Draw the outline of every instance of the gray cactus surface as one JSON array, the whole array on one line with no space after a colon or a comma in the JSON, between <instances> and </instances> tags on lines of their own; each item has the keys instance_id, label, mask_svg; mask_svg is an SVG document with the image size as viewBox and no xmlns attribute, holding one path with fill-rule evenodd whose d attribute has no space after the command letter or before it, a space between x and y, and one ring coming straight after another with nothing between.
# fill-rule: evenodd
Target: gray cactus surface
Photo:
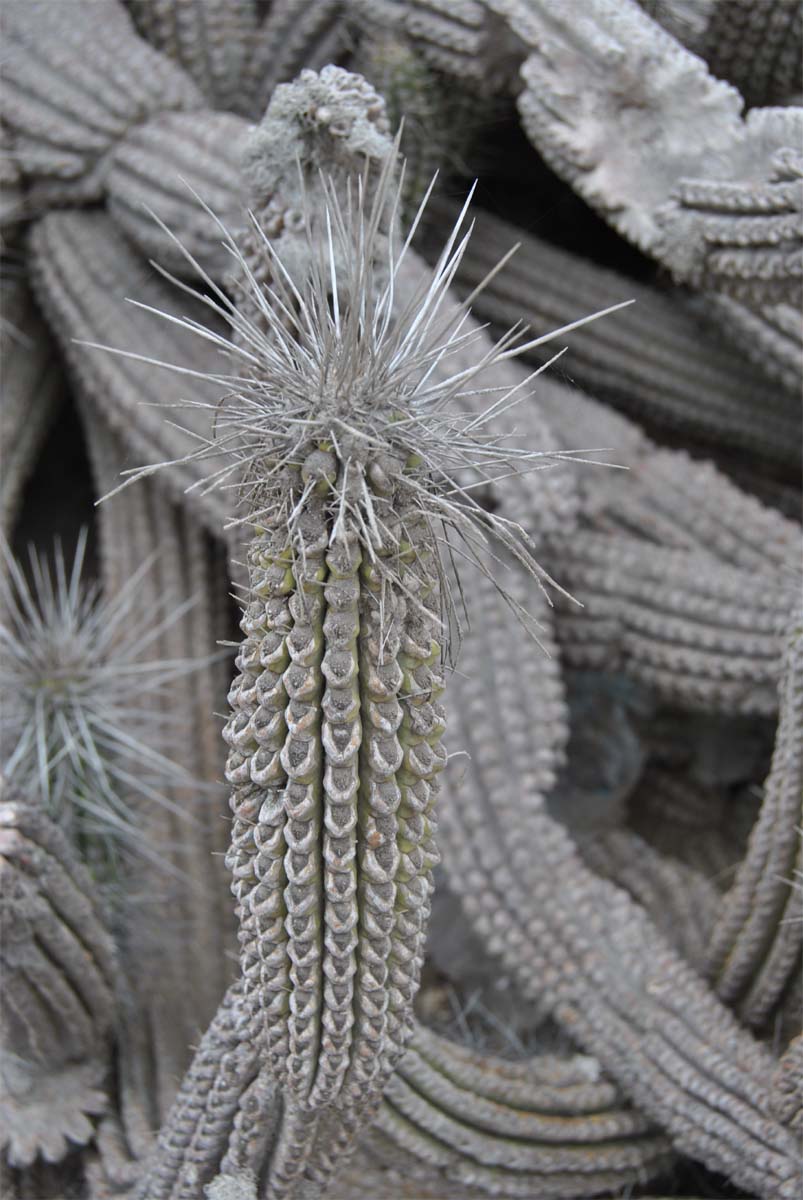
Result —
<instances>
[{"instance_id":1,"label":"gray cactus surface","mask_svg":"<svg viewBox=\"0 0 803 1200\"><path fill-rule=\"evenodd\" d=\"M589 1200L593 1197L795 1200L803 1184L803 769L801 461L803 198L800 6L786 0L8 0L0 6L0 978L0 1191L14 1200Z\"/></svg>"}]
</instances>

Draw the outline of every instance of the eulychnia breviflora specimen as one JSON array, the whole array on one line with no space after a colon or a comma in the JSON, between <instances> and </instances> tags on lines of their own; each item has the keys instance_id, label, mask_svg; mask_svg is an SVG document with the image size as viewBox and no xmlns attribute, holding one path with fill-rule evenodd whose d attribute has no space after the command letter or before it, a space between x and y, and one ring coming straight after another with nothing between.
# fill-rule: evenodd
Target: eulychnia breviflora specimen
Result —
<instances>
[{"instance_id":1,"label":"eulychnia breviflora specimen","mask_svg":"<svg viewBox=\"0 0 803 1200\"><path fill-rule=\"evenodd\" d=\"M231 325L231 341L202 330L241 366L238 372L215 376L225 394L216 407L216 435L193 455L223 460L209 482L234 484L244 513L236 521L254 531L248 553L250 585L226 735L233 821L229 861L238 910L244 997L259 1030L263 1053L282 1094L284 1121L272 1159L268 1195L286 1195L307 1164L317 1114L329 1109L341 1127L343 1148L375 1105L407 1042L423 953L435 850L433 808L444 758L443 668L457 607L441 564L440 545L477 562L490 534L537 578L544 578L518 525L482 509L451 475L470 465L486 478L542 463L542 456L484 436L485 421L522 398L526 389L494 396L486 414L462 413L460 399L488 366L522 350L513 331L470 368L444 373L443 362L477 336L465 331L467 304L453 302L448 289L465 246L464 209L429 280L398 303L397 274L409 244L396 234L401 193L392 157L380 170L351 180L341 197L324 178L322 210L308 213L309 254L293 279L256 223L255 231L270 262L269 283L258 284L235 241L226 241L251 294L238 310L205 275L210 304Z\"/></svg>"}]
</instances>

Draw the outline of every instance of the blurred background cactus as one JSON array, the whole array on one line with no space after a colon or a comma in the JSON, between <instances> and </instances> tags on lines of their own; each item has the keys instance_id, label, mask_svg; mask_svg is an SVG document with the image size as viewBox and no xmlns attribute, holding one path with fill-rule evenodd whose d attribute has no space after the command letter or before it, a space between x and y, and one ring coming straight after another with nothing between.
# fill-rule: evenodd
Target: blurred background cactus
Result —
<instances>
[{"instance_id":1,"label":"blurred background cactus","mask_svg":"<svg viewBox=\"0 0 803 1200\"><path fill-rule=\"evenodd\" d=\"M0 76L2 287L0 684L2 688L0 1190L21 1200L303 1197L796 1197L800 1192L801 836L801 281L803 277L801 10L786 0L68 0L3 0ZM547 342L546 335L632 299L636 304Z\"/></svg>"}]
</instances>

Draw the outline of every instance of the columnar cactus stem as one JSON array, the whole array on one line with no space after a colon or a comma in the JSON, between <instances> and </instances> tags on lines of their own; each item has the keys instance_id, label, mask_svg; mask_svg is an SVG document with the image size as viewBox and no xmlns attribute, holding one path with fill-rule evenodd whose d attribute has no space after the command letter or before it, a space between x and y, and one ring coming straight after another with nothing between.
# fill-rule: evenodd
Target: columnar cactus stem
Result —
<instances>
[{"instance_id":1,"label":"columnar cactus stem","mask_svg":"<svg viewBox=\"0 0 803 1200\"><path fill-rule=\"evenodd\" d=\"M454 601L438 556L442 531L457 531L472 562L490 533L536 578L542 577L518 525L482 510L448 475L449 469L512 470L540 455L484 441L486 414L460 411L461 398L482 371L516 354L509 336L470 366L448 361L473 335L464 305L439 315L463 249L456 226L433 273L395 297L401 259L394 222L401 200L389 156L376 183L368 172L338 199L333 182L318 181L323 210L304 213L308 244L293 260L293 276L257 224L253 236L266 259L265 284L257 284L242 251L229 241L246 296L240 312L219 291L212 305L235 331L227 350L243 363L240 376L210 375L228 394L222 405L197 404L216 411L216 437L203 441L192 459L230 452L224 480L236 472L244 514L236 524L251 527L248 599L227 732L233 825L229 861L239 916L244 995L282 1100L282 1121L270 1168L268 1195L279 1198L295 1188L303 1171L319 1188L377 1103L410 1035L412 1006L422 963L435 851L433 809L445 753L439 744L445 720L438 700ZM359 84L341 88L344 104L372 102L373 92ZM301 81L314 91L342 76L331 67L322 83L308 72ZM293 117L297 86L282 94L286 121ZM328 1134L313 1154L317 1122ZM510 399L506 393L491 405L497 414Z\"/></svg>"},{"instance_id":2,"label":"columnar cactus stem","mask_svg":"<svg viewBox=\"0 0 803 1200\"><path fill-rule=\"evenodd\" d=\"M70 1143L82 1145L94 1136L90 1117L104 1111L108 1102L105 1090L120 980L114 949L95 898L94 884L61 830L38 805L26 803L4 783L0 807L0 860L2 947L0 954L4 992L0 1028L0 1157L15 1167L28 1168L39 1155L49 1162L58 1162L66 1156Z\"/></svg>"},{"instance_id":3,"label":"columnar cactus stem","mask_svg":"<svg viewBox=\"0 0 803 1200\"><path fill-rule=\"evenodd\" d=\"M765 373L751 367L712 327L701 324L701 313L680 294L667 296L546 243L487 213L475 215L476 231L461 265L460 282L473 288L517 239L521 244L508 268L494 277L475 302L476 311L504 328L519 314L536 330L570 323L579 289L590 306L600 310L630 296L638 301L615 321L596 323L573 335L571 343L572 371L581 385L618 407L644 417L653 427L675 429L710 442L719 449L728 445L744 448L769 460L796 466L800 459L800 417L796 382L793 396L780 389L768 387ZM439 205L435 211L445 216L452 206Z\"/></svg>"},{"instance_id":4,"label":"columnar cactus stem","mask_svg":"<svg viewBox=\"0 0 803 1200\"><path fill-rule=\"evenodd\" d=\"M460 675L453 678L460 741L472 751L472 769L459 784L452 778L440 818L450 885L461 895L467 915L527 995L547 1005L564 1027L586 1047L647 1114L655 1117L677 1144L766 1196L792 1197L799 1178L796 1151L787 1130L769 1116L768 1094L773 1065L770 1055L747 1035L661 937L646 916L624 893L584 869L568 836L549 815L530 782L538 765L537 753L517 731L528 708L537 718L544 686L554 668L516 654L515 631L497 620L494 647L482 639L465 640L464 661L473 676L482 671L492 684L500 716L491 729L471 734L472 698ZM477 577L474 604L492 603L491 588ZM524 820L514 788L526 788L529 799ZM549 702L542 718L547 730L555 728ZM510 678L518 680L515 693L510 691Z\"/></svg>"},{"instance_id":5,"label":"columnar cactus stem","mask_svg":"<svg viewBox=\"0 0 803 1200\"><path fill-rule=\"evenodd\" d=\"M65 354L74 381L135 461L179 460L173 471L162 474L173 499L187 507L186 489L195 484L193 512L208 530L218 535L232 508L220 494L198 495L199 472L183 462L193 438L169 424L153 406L142 402L157 396L166 405L179 404L187 389L180 377L153 364L186 356L200 375L220 367L220 356L211 344L165 324L123 300L132 287L139 301L161 311L191 314L215 331L214 317L184 297L179 302L175 291L153 274L106 215L56 211L39 222L32 231L32 276L39 298ZM88 353L80 342L100 339L116 345L131 337L139 349L145 347L145 360ZM209 436L210 417L199 412L197 422L183 421L197 433ZM198 394L212 397L214 391L198 378Z\"/></svg>"},{"instance_id":6,"label":"columnar cactus stem","mask_svg":"<svg viewBox=\"0 0 803 1200\"><path fill-rule=\"evenodd\" d=\"M355 539L332 542L331 496L338 468L333 452L318 447L302 462L297 487L312 485L294 548L281 518L253 543L249 556L252 600L242 619L246 640L237 659L240 673L230 695L234 714L224 733L231 747L228 768L235 822L230 861L241 914L258 914L260 932L253 944L260 963L259 984L249 992L263 1020L269 1061L289 1103L272 1167L275 1195L283 1194L305 1164L305 1147L315 1133L315 1113L339 1100L352 1105L381 1090L408 1034L408 1014L423 957L423 919L434 861L430 812L436 792L435 775L446 758L438 743L444 725L439 705L438 580L420 521L393 512L383 471L374 471L375 502L382 522L393 521L415 541L376 547L380 558L399 557L398 587L391 586ZM245 818L259 796L260 810Z\"/></svg>"},{"instance_id":7,"label":"columnar cactus stem","mask_svg":"<svg viewBox=\"0 0 803 1200\"><path fill-rule=\"evenodd\" d=\"M795 877L803 865L801 830L803 823L803 637L800 615L795 615L788 638L780 694L780 718L771 771L765 785L762 809L751 836L747 852L727 896L710 944L707 967L720 998L735 1006L748 1024L759 1025L768 1017L800 961L801 935L799 884Z\"/></svg>"}]
</instances>

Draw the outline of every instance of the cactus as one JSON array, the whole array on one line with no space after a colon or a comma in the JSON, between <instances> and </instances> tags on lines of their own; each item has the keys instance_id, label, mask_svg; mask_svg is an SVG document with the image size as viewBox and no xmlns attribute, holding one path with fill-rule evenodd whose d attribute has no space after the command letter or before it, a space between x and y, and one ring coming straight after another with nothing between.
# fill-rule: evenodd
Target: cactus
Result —
<instances>
[{"instance_id":1,"label":"cactus","mask_svg":"<svg viewBox=\"0 0 803 1200\"><path fill-rule=\"evenodd\" d=\"M256 30L257 18L254 0L195 0L189 5L178 0L125 0L138 31L153 45L182 65L214 107L237 112L242 102L240 84L242 73L248 59Z\"/></svg>"},{"instance_id":2,"label":"cactus","mask_svg":"<svg viewBox=\"0 0 803 1200\"><path fill-rule=\"evenodd\" d=\"M115 1007L119 992L119 974L114 949L95 896L94 884L61 830L38 806L34 788L27 803L13 787L4 783L0 811L0 875L2 879L2 952L4 991L0 1036L0 1156L13 1167L28 1168L38 1156L54 1164L67 1154L69 1144L84 1144L94 1136L91 1119L108 1106L105 1088Z\"/></svg>"},{"instance_id":3,"label":"cactus","mask_svg":"<svg viewBox=\"0 0 803 1200\"><path fill-rule=\"evenodd\" d=\"M504 328L517 316L524 316L537 329L570 323L579 288L593 307L603 309L627 297L637 302L614 322L594 323L572 338L572 369L578 381L593 394L644 419L652 429L670 428L705 441L717 453L728 445L796 467L800 458L800 416L797 398L768 386L763 371L751 370L743 357L699 323L703 305L693 306L600 268L590 268L584 260L527 235L487 213L476 214L476 233L462 262L459 282L466 288L474 287L517 238L521 244L509 267L491 281L474 302L478 314Z\"/></svg>"},{"instance_id":4,"label":"cactus","mask_svg":"<svg viewBox=\"0 0 803 1200\"><path fill-rule=\"evenodd\" d=\"M120 799L147 856L127 853L113 884L58 892L55 858L26 833L5 870L3 964L34 1048L8 1107L18 1167L0 1152L0 1189L21 1200L137 1196L254 1200L259 1195L340 1198L549 1195L722 1188L786 1200L799 1191L799 783L796 660L783 638L799 584L799 390L799 99L782 93L798 71L799 24L788 0L587 0L361 0L348 5L294 0L74 0L69 6L7 0L0 100L3 339L11 338L2 395L7 528L16 552L31 537L44 552L55 503L66 531L86 523L85 488L59 488L67 466L100 496L89 558L108 606L158 547L126 611L134 627L194 593L201 601L141 649L144 666L205 654L237 629L232 580L244 620L233 712L217 721L231 673L225 657L165 681L140 737L149 752L165 750L194 782L168 788L172 809L128 790ZM325 416L335 401L324 387L313 420L297 380L349 326L359 262L352 239L377 216L365 303L390 337L437 304L441 353L410 371L435 404L406 425L362 405L370 435L392 443L377 472ZM408 691L364 694L358 711L347 682L410 672L402 635L439 643L428 686L459 656L449 687L449 753L436 811L370 813L361 787L352 805L331 803L333 773L307 776L299 757L355 752L358 780L382 738L416 754L401 733L425 717ZM569 326L569 356L536 380L459 302L516 240L521 261L486 286L487 318ZM429 206L402 257L397 221L446 128L442 204ZM88 925L76 951L77 896L96 907L110 892L113 938L130 986L113 987ZM422 970L435 819L451 898L448 954L436 938ZM549 610L515 556L535 553L588 604ZM483 210L473 239L439 258L459 196L476 173ZM397 201L390 128L405 111L411 157L403 199ZM619 319L573 335L577 314L635 295L639 304ZM65 380L60 439L24 440L47 422L52 381ZM327 61L374 64L373 87L332 65L285 88L280 81ZM442 1021L451 996L461 1006L453 1045L420 1026ZM78 833L96 880L107 867L79 812ZM230 736L235 816L225 811L223 720ZM239 971L224 853L229 836L239 920ZM368 378L361 353L342 351L338 378ZM30 269L45 326L32 320L21 278ZM406 781L383 756L380 800ZM423 510L457 521L468 546L436 520L434 544ZM269 104L241 170L238 141ZM481 1035L522 1062L483 1056L474 1045ZM288 660L258 663L278 636ZM277 526L263 510L286 500L288 521ZM263 785L274 749L281 794ZM184 282L175 289L146 263L147 256ZM248 572L278 591L255 598ZM495 526L506 544L484 557Z\"/></svg>"},{"instance_id":5,"label":"cactus","mask_svg":"<svg viewBox=\"0 0 803 1200\"><path fill-rule=\"evenodd\" d=\"M14 313L14 322L0 322L0 355L3 361L2 400L0 407L0 442L3 448L4 465L0 485L0 529L5 537L9 537L21 503L23 490L42 444L64 398L64 382L58 363L57 351L43 322L26 280L20 275L3 281L3 308Z\"/></svg>"},{"instance_id":6,"label":"cactus","mask_svg":"<svg viewBox=\"0 0 803 1200\"><path fill-rule=\"evenodd\" d=\"M447 5L435 0L359 0L355 6L358 16L368 24L392 30L396 35L409 41L415 53L434 70L468 83L471 90L484 99L495 93L513 90L517 71L527 52L526 45L519 37L511 11L520 16L523 10L522 4L505 5L462 0Z\"/></svg>"},{"instance_id":7,"label":"cactus","mask_svg":"<svg viewBox=\"0 0 803 1200\"><path fill-rule=\"evenodd\" d=\"M746 1023L760 1026L767 1018L792 977L800 969L801 931L795 876L802 866L801 828L803 824L803 748L801 744L803 689L801 682L803 639L800 614L796 614L788 631L780 693L781 710L772 767L765 785L764 801L745 856L728 893L709 948L707 969L715 981L717 993L731 1004L736 1003Z\"/></svg>"},{"instance_id":8,"label":"cactus","mask_svg":"<svg viewBox=\"0 0 803 1200\"><path fill-rule=\"evenodd\" d=\"M791 392L798 386L803 339L796 310L790 305L769 306L757 310L751 309L728 297L719 295L706 297L711 309L711 315L734 344L742 346L746 354L770 379L781 383L784 388Z\"/></svg>"},{"instance_id":9,"label":"cactus","mask_svg":"<svg viewBox=\"0 0 803 1200\"><path fill-rule=\"evenodd\" d=\"M97 588L83 588L81 579L86 543L86 530L79 541L72 567L68 571L61 548L57 547L53 574L34 552L30 557L32 588L6 546L3 551L7 576L0 581L3 613L0 636L3 651L0 679L5 695L15 697L14 707L5 714L2 741L3 772L23 793L38 795L48 812L63 825L101 884L113 881L121 854L134 850L151 856L154 852L132 819L125 797L136 793L145 804L165 803L164 786L194 781L156 747L148 733L148 716L131 697L132 681L136 677L140 688L157 692L167 679L192 668L192 662L154 663L149 672L136 660L161 629L159 624L132 622L132 597L151 564L145 562L115 599L103 603ZM137 738L137 721L143 736Z\"/></svg>"},{"instance_id":10,"label":"cactus","mask_svg":"<svg viewBox=\"0 0 803 1200\"><path fill-rule=\"evenodd\" d=\"M571 554L561 556L565 578L578 599L589 607L579 624L571 607L558 620L558 635L568 661L577 666L611 667L615 665L636 681L648 685L666 702L717 711L773 714L777 709L777 683L781 661L783 632L793 600L794 576L785 581L767 572L763 577L720 565L703 553L653 547L640 540L581 532L574 537ZM664 579L673 578L676 588L667 592Z\"/></svg>"},{"instance_id":11,"label":"cactus","mask_svg":"<svg viewBox=\"0 0 803 1200\"><path fill-rule=\"evenodd\" d=\"M750 1038L659 935L640 907L582 866L570 837L546 812L542 797L547 782L540 745L529 738L528 714L543 711L535 726L548 738L553 760L564 734L553 662L519 657L515 627L495 621L491 638L467 638L463 647L464 670L482 675L494 689L493 727L475 724L477 701L458 674L452 680L455 735L471 753L473 770L459 776L448 772L439 828L450 885L461 897L466 915L525 996L547 1002L556 1018L672 1137L675 1148L687 1150L767 1196L792 1196L799 1176L793 1137L768 1111L773 1060L764 1047ZM471 584L476 611L493 602L492 590L478 573ZM516 787L527 788L527 820L515 802ZM548 898L558 890L563 901L553 908ZM515 693L506 680L517 679Z\"/></svg>"},{"instance_id":12,"label":"cactus","mask_svg":"<svg viewBox=\"0 0 803 1200\"><path fill-rule=\"evenodd\" d=\"M714 75L736 85L749 105L783 103L803 86L801 75L801 50L803 46L803 21L799 7L794 0L769 0L757 6L746 0L647 0L638 0L642 7L691 51L706 59Z\"/></svg>"},{"instance_id":13,"label":"cactus","mask_svg":"<svg viewBox=\"0 0 803 1200\"><path fill-rule=\"evenodd\" d=\"M131 127L159 111L203 108L203 96L181 70L134 35L133 26L118 0L106 0L100 5L84 0L55 8L47 3L13 0L3 6L2 16L5 51L3 66L2 117L13 140L15 158L27 184L27 203L34 208L55 203L89 203L102 197L106 154ZM85 55L87 43L93 45L92 57ZM124 54L125 68L119 68Z\"/></svg>"},{"instance_id":14,"label":"cactus","mask_svg":"<svg viewBox=\"0 0 803 1200\"><path fill-rule=\"evenodd\" d=\"M67 358L76 387L100 410L102 420L122 441L133 461L175 459L182 461L192 443L192 434L176 427L167 423L147 400L156 394L166 405L180 403L186 391L179 377L151 364L181 356L188 338L125 302L122 288L133 287L139 302L166 312L181 305L180 311L214 325L202 307L177 301L175 290L155 278L108 217L79 212L52 213L34 227L32 242L32 277L43 308ZM146 361L88 353L78 342L93 339L119 345L125 332L147 348ZM228 517L231 509L218 494L199 496L195 510L206 528L218 532ZM172 473L162 475L174 498L184 500L184 490L199 482L199 473L180 461ZM194 368L202 376L219 366L220 358L212 346L191 338ZM192 433L209 436L209 418L200 410ZM200 378L197 391L202 395L214 394Z\"/></svg>"},{"instance_id":15,"label":"cactus","mask_svg":"<svg viewBox=\"0 0 803 1200\"><path fill-rule=\"evenodd\" d=\"M109 213L146 256L154 258L160 266L181 273L187 263L172 239L176 237L214 277L223 276L229 261L222 247L218 223L198 202L199 195L220 220L233 225L239 221L238 185L240 146L248 127L246 122L232 114L205 112L165 112L128 132L111 152L106 178ZM173 236L166 235L165 225Z\"/></svg>"},{"instance_id":16,"label":"cactus","mask_svg":"<svg viewBox=\"0 0 803 1200\"><path fill-rule=\"evenodd\" d=\"M248 66L246 82L253 110L261 117L278 84L289 82L303 69L318 71L337 59L348 41L344 20L344 0L272 0L270 9L259 28Z\"/></svg>"},{"instance_id":17,"label":"cactus","mask_svg":"<svg viewBox=\"0 0 803 1200\"><path fill-rule=\"evenodd\" d=\"M345 1150L363 1114L375 1107L409 1037L412 999L418 984L435 853L433 807L443 761L442 665L457 615L454 589L445 587L437 529L459 536L470 559L490 533L540 582L544 579L518 526L479 507L467 491L448 482L447 466L494 469L528 464L534 452L484 441L483 418L459 411L461 397L482 370L512 354L509 335L475 364L433 382L434 374L466 340L464 307L440 314L463 248L458 221L430 278L394 310L396 279L406 248L394 228L400 197L389 156L377 180L365 172L340 201L332 183L321 181L325 212L306 211L307 258L293 258L293 276L257 224L253 235L267 261L270 278L238 310L219 292L215 307L236 333L230 349L245 361L235 390L218 410L214 439L189 457L230 456L215 477L230 478L236 466L243 515L236 521L254 529L248 555L250 583L226 737L234 819L229 862L239 917L244 996L262 1031L266 1061L283 1097L283 1123L271 1163L270 1194L285 1195L306 1168L320 1184L338 1158L318 1167L309 1161L317 1123L331 1112ZM253 279L249 265L234 241L228 245L246 285ZM505 394L489 410L504 410Z\"/></svg>"}]
</instances>

